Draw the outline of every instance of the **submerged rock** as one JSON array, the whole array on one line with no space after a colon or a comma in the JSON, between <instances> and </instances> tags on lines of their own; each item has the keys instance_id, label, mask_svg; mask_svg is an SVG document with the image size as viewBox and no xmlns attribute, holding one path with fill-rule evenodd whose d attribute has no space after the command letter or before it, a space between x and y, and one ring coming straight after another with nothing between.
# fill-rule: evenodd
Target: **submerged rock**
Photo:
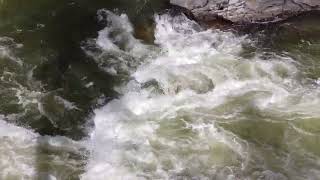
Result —
<instances>
[{"instance_id":1,"label":"submerged rock","mask_svg":"<svg viewBox=\"0 0 320 180\"><path fill-rule=\"evenodd\" d=\"M301 13L316 10L320 10L320 0L170 0L170 3L187 9L193 14L196 19L203 21L210 21L221 18L237 23L276 22Z\"/></svg>"}]
</instances>

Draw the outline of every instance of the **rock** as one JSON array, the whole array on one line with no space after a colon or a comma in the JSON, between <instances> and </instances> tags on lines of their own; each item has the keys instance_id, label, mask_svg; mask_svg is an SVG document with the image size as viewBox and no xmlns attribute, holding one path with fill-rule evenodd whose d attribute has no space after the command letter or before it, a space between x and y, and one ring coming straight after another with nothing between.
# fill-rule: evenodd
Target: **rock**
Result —
<instances>
[{"instance_id":1,"label":"rock","mask_svg":"<svg viewBox=\"0 0 320 180\"><path fill-rule=\"evenodd\" d=\"M185 8L191 12L197 20L206 21L210 21L221 18L231 21L235 23L252 23L275 22L280 21L292 16L294 16L304 12L316 10L320 10L320 0L170 0L171 4Z\"/></svg>"}]
</instances>

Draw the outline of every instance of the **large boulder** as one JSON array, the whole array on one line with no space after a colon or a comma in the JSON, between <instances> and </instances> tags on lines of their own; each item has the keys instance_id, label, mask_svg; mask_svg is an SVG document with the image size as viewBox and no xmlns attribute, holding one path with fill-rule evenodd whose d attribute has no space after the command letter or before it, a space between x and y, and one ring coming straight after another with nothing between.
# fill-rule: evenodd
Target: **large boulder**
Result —
<instances>
[{"instance_id":1,"label":"large boulder","mask_svg":"<svg viewBox=\"0 0 320 180\"><path fill-rule=\"evenodd\" d=\"M185 8L193 14L196 19L204 21L209 21L214 20L218 18L222 18L237 23L243 23L266 22L274 22L282 20L292 16L297 15L304 12L316 10L320 10L320 0L170 0L171 4Z\"/></svg>"}]
</instances>

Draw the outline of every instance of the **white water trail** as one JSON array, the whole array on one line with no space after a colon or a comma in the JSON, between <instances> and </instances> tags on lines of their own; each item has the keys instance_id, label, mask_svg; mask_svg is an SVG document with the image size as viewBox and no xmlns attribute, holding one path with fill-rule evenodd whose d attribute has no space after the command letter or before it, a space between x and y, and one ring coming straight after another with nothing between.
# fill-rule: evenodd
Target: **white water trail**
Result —
<instances>
[{"instance_id":1,"label":"white water trail","mask_svg":"<svg viewBox=\"0 0 320 180\"><path fill-rule=\"evenodd\" d=\"M36 174L36 170L34 165L35 161L36 149L32 148L36 143L37 139L37 135L30 131L26 130L22 128L16 127L7 123L0 119L0 136L1 140L0 151L0 170L1 168L0 177L2 179L10 179L8 178L25 179L30 178Z\"/></svg>"},{"instance_id":2,"label":"white water trail","mask_svg":"<svg viewBox=\"0 0 320 180\"><path fill-rule=\"evenodd\" d=\"M46 136L41 136L31 130L16 126L3 120L6 117L0 116L0 180L9 180L13 179L26 180L49 178L50 179L59 179L64 178L62 172L64 172L66 177L71 172L65 172L61 169L56 171L53 169L60 166L70 167L75 165L66 155L69 153L76 153L81 154L84 152L81 152L84 147L79 143L71 140L67 138L58 136L54 137ZM43 154L41 153L41 149L47 149L52 151L50 164L54 166L48 172L43 170L41 172L41 164L49 163L41 160L41 157L48 157L47 161L50 161L49 155ZM52 152L58 152L56 154Z\"/></svg>"},{"instance_id":3,"label":"white water trail","mask_svg":"<svg viewBox=\"0 0 320 180\"><path fill-rule=\"evenodd\" d=\"M57 179L72 178L79 170L84 163L84 159L78 158L85 155L86 152L82 142L76 142L68 138L60 136L42 136L29 128L26 124L32 124L34 120L40 119L41 115L46 116L45 102L45 98L49 97L50 93L44 93L41 83L33 79L33 71L35 67L28 63L26 59L19 58L18 55L23 45L15 42L13 38L5 37L0 37L0 92L1 96L0 100L0 180L24 180L45 179L52 180ZM62 107L68 110L77 109L74 104L58 96L53 96L53 99ZM40 127L43 120L38 121ZM52 121L53 126L56 123ZM7 116L1 115L2 113Z\"/></svg>"},{"instance_id":4,"label":"white water trail","mask_svg":"<svg viewBox=\"0 0 320 180\"><path fill-rule=\"evenodd\" d=\"M174 17L164 14L155 17L156 23L155 42L160 45L161 51L157 57L147 57L135 71L131 73L132 80L122 87L123 96L112 101L102 108L96 110L94 119L95 127L91 135L90 144L91 154L86 173L82 175L82 179L93 179L98 180L111 179L115 180L134 179L231 179L250 177L252 173L248 173L253 151L251 146L244 140L218 126L217 122L241 121L246 119L246 113L249 108L269 113L278 118L289 118L293 114L300 117L320 117L320 94L319 87L303 84L299 70L292 59L276 55L267 60L263 60L259 54L251 59L244 59L239 55L243 49L243 44L251 42L245 37L240 37L228 32L223 32L219 30L203 30L194 22L182 15ZM111 49L118 49L108 36L100 36L105 32L110 32L114 27L109 27L100 33L96 43L107 51ZM252 175L269 178L286 179L284 175L264 169L262 160L261 170ZM116 19L118 24L128 24L128 19L122 15ZM141 43L135 44L136 40L131 38L129 45L140 47ZM123 50L134 58L130 48ZM133 33L130 27L128 33Z\"/></svg>"},{"instance_id":5,"label":"white water trail","mask_svg":"<svg viewBox=\"0 0 320 180\"><path fill-rule=\"evenodd\" d=\"M97 39L93 39L89 40L83 48L87 54L93 58L99 66L100 68L113 75L129 74L133 72L141 63L141 59L145 59L153 55L152 50L153 52L155 48L151 46L145 45L138 39L134 38L133 33L134 30L126 14L117 15L107 10L103 9L98 11L98 20L102 23L107 25L103 30L99 31ZM105 61L106 58L109 61Z\"/></svg>"}]
</instances>

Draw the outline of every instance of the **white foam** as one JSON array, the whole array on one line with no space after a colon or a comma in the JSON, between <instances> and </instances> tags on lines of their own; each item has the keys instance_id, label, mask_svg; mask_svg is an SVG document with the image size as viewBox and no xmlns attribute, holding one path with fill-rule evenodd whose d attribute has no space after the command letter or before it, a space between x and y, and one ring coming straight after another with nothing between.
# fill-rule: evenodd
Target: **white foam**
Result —
<instances>
[{"instance_id":1,"label":"white foam","mask_svg":"<svg viewBox=\"0 0 320 180\"><path fill-rule=\"evenodd\" d=\"M13 41L15 40L9 37L0 37L0 58L5 58L10 60L11 61L12 61L18 65L21 66L23 65L23 61L22 60L18 58L13 55L12 50L23 47L23 45L22 44L18 44Z\"/></svg>"},{"instance_id":2,"label":"white foam","mask_svg":"<svg viewBox=\"0 0 320 180\"><path fill-rule=\"evenodd\" d=\"M221 174L222 178L233 178L244 170L251 158L247 143L231 133L225 131L216 125L216 119L234 119L250 106L266 112L279 113L297 113L320 116L320 103L318 97L311 101L312 96L316 97L320 95L319 89L311 89L302 85L299 79L301 75L291 58L275 55L268 60L263 60L259 54L251 59L244 59L238 54L243 50L242 44L251 42L245 37L239 37L229 32L224 32L217 30L203 30L194 22L182 15L175 17L165 14L156 17L156 41L162 49L157 57L147 59L132 74L133 79L120 89L124 96L112 101L104 107L95 111L95 128L91 135L91 157L88 164L86 173L82 175L82 179L174 179L180 177L205 179ZM229 105L222 114L217 111L221 107L237 99L243 99L243 104L236 107ZM305 109L312 104L319 109L313 108ZM304 93L309 90L309 95ZM118 18L126 17L122 15ZM302 98L293 103L298 98Z\"/></svg>"},{"instance_id":3,"label":"white foam","mask_svg":"<svg viewBox=\"0 0 320 180\"><path fill-rule=\"evenodd\" d=\"M1 141L0 150L1 151L0 156L0 167L1 169L0 174L0 178L3 179L15 178L20 179L29 178L35 175L36 171L34 166L35 162L35 157L34 159L36 153L34 147L36 143L37 139L37 135L31 131L25 130L27 129L17 127L7 123L0 119L0 137Z\"/></svg>"},{"instance_id":4,"label":"white foam","mask_svg":"<svg viewBox=\"0 0 320 180\"><path fill-rule=\"evenodd\" d=\"M71 110L75 109L76 110L80 110L75 104L75 103L69 101L59 96L54 96L54 99L58 101L59 103L63 104L63 105L66 109ZM92 83L91 87L93 85Z\"/></svg>"},{"instance_id":5,"label":"white foam","mask_svg":"<svg viewBox=\"0 0 320 180\"><path fill-rule=\"evenodd\" d=\"M49 173L47 172L41 172L41 169L39 169L40 163L49 163L47 162L41 162L40 158L46 154L41 154L40 148L47 148L51 151L62 152L68 152L81 154L81 148L83 148L82 143L75 142L67 138L63 137L48 137L50 136L43 137L32 131L27 129L10 124L4 121L3 115L0 120L0 179L6 180L7 179L33 179L37 177L42 173ZM65 157L61 156L61 158L59 154L50 156L54 157L51 163L52 165L56 164L57 165L65 164L67 166L73 163ZM55 178L55 175L62 175L60 174L48 174L48 177ZM55 172L53 169L51 173Z\"/></svg>"},{"instance_id":6,"label":"white foam","mask_svg":"<svg viewBox=\"0 0 320 180\"><path fill-rule=\"evenodd\" d=\"M115 75L129 73L140 64L142 59L146 56L151 56L155 48L144 44L133 36L134 29L128 18L126 14L117 15L110 11L103 9L98 11L98 18L100 22L106 24L105 28L98 32L98 36L96 39L87 41L85 46L83 48L89 56L93 57L93 58L98 64L101 68L112 75ZM98 48L93 50L91 47Z\"/></svg>"}]
</instances>

